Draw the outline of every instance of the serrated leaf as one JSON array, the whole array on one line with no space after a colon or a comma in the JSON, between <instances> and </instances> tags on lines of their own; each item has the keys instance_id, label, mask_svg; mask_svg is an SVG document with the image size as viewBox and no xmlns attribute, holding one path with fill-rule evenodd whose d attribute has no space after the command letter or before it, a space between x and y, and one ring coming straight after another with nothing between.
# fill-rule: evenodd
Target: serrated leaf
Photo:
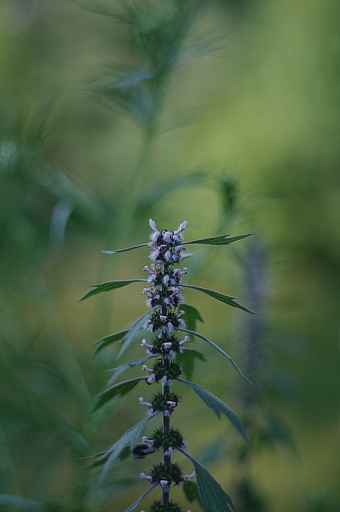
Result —
<instances>
[{"instance_id":1,"label":"serrated leaf","mask_svg":"<svg viewBox=\"0 0 340 512\"><path fill-rule=\"evenodd\" d=\"M186 498L189 502L190 503L194 503L192 502L197 501L200 506L202 506L202 504L198 488L197 483L191 480L186 480L183 484L182 488Z\"/></svg>"},{"instance_id":2,"label":"serrated leaf","mask_svg":"<svg viewBox=\"0 0 340 512\"><path fill-rule=\"evenodd\" d=\"M225 415L232 424L243 438L248 442L250 442L242 422L234 411L228 407L225 403L209 391L195 383L179 378L177 378L178 381L188 385L192 388L201 399L205 402L208 407L212 409L219 418L221 418L221 414Z\"/></svg>"},{"instance_id":3,"label":"serrated leaf","mask_svg":"<svg viewBox=\"0 0 340 512\"><path fill-rule=\"evenodd\" d=\"M235 301L235 297L229 296L226 295L221 293L214 290L208 289L201 287L193 285L189 285L181 284L181 287L194 289L202 292L226 304L231 306L245 311L252 314L256 314L255 313L244 306Z\"/></svg>"},{"instance_id":4,"label":"serrated leaf","mask_svg":"<svg viewBox=\"0 0 340 512\"><path fill-rule=\"evenodd\" d=\"M101 251L102 253L107 254L114 254L123 252L127 252L133 250L137 248L144 247L148 247L148 243L143 243L145 244L134 245L136 246L131 246L126 248L115 250L105 250Z\"/></svg>"},{"instance_id":5,"label":"serrated leaf","mask_svg":"<svg viewBox=\"0 0 340 512\"><path fill-rule=\"evenodd\" d=\"M145 380L145 377L136 377L138 378L131 379L114 385L108 388L99 394L97 395L94 410L97 410L114 397L118 395L123 396L134 388L141 380Z\"/></svg>"},{"instance_id":6,"label":"serrated leaf","mask_svg":"<svg viewBox=\"0 0 340 512\"><path fill-rule=\"evenodd\" d=\"M124 287L132 283L139 282L147 282L147 280L143 279L131 279L133 280L128 280L110 281L92 285L90 286L94 289L90 291L81 298L80 301L84 300L94 295L102 292L106 292L119 288Z\"/></svg>"},{"instance_id":7,"label":"serrated leaf","mask_svg":"<svg viewBox=\"0 0 340 512\"><path fill-rule=\"evenodd\" d=\"M198 359L202 361L206 361L204 354L196 349L189 348L185 348L182 353L178 353L176 359L182 366L183 372L186 378L190 380L192 376L194 369L195 363L195 359Z\"/></svg>"},{"instance_id":8,"label":"serrated leaf","mask_svg":"<svg viewBox=\"0 0 340 512\"><path fill-rule=\"evenodd\" d=\"M196 473L197 484L203 507L205 512L237 512L235 507L231 498L214 478L206 468L196 461L194 461L194 465Z\"/></svg>"},{"instance_id":9,"label":"serrated leaf","mask_svg":"<svg viewBox=\"0 0 340 512\"><path fill-rule=\"evenodd\" d=\"M195 460L194 465L196 473L197 484L203 507L205 512L237 512L231 498L214 478L207 469L196 461Z\"/></svg>"},{"instance_id":10,"label":"serrated leaf","mask_svg":"<svg viewBox=\"0 0 340 512\"><path fill-rule=\"evenodd\" d=\"M225 357L229 360L229 361L234 367L241 377L245 379L250 385L253 385L249 379L244 375L237 365L229 355L220 347L211 340L208 338L199 333L187 329L177 328L177 331L183 332L188 334L202 339L212 346L218 351Z\"/></svg>"},{"instance_id":11,"label":"serrated leaf","mask_svg":"<svg viewBox=\"0 0 340 512\"><path fill-rule=\"evenodd\" d=\"M179 448L178 450L184 455L193 463L195 470L198 490L199 492L204 512L237 512L231 498L205 467L183 450Z\"/></svg>"},{"instance_id":12,"label":"serrated leaf","mask_svg":"<svg viewBox=\"0 0 340 512\"><path fill-rule=\"evenodd\" d=\"M156 308L157 307L154 307L139 318L138 318L121 341L122 347L118 355L119 359L125 351L129 346L134 339L138 331L143 328L144 325L146 320L153 312Z\"/></svg>"},{"instance_id":13,"label":"serrated leaf","mask_svg":"<svg viewBox=\"0 0 340 512\"><path fill-rule=\"evenodd\" d=\"M118 441L111 446L109 453L107 458L101 475L101 479L103 479L111 467L114 462L119 456L123 449L130 445L131 449L132 450L142 436L148 422L150 418L147 417L124 433Z\"/></svg>"},{"instance_id":14,"label":"serrated leaf","mask_svg":"<svg viewBox=\"0 0 340 512\"><path fill-rule=\"evenodd\" d=\"M197 308L189 304L183 303L185 304L181 304L180 309L184 311L185 314L184 319L186 325L189 330L195 331L196 329L196 323L197 321L204 322L203 318L202 318L200 313Z\"/></svg>"},{"instance_id":15,"label":"serrated leaf","mask_svg":"<svg viewBox=\"0 0 340 512\"><path fill-rule=\"evenodd\" d=\"M96 354L101 350L111 344L121 340L126 336L129 331L130 330L124 330L104 337L94 342L94 345L99 345L96 349L95 354Z\"/></svg>"},{"instance_id":16,"label":"serrated leaf","mask_svg":"<svg viewBox=\"0 0 340 512\"><path fill-rule=\"evenodd\" d=\"M149 355L148 355L141 358L137 359L124 363L118 367L108 371L112 372L111 371L115 372L113 376L110 379L108 383L110 385L117 379L119 375L120 375L127 370L136 366L138 366L143 365L146 361L155 356Z\"/></svg>"},{"instance_id":17,"label":"serrated leaf","mask_svg":"<svg viewBox=\"0 0 340 512\"><path fill-rule=\"evenodd\" d=\"M224 245L228 245L246 237L253 236L251 235L253 234L249 233L248 234L244 234L231 237L229 234L220 235L218 236L200 239L192 240L187 242L183 242L183 245L197 244L212 245L219 246Z\"/></svg>"}]
</instances>

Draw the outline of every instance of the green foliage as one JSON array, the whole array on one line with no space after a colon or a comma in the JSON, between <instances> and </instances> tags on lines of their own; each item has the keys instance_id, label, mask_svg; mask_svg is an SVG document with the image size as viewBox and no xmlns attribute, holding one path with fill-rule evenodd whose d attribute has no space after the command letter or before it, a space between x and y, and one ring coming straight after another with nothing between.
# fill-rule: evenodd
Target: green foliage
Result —
<instances>
[{"instance_id":1,"label":"green foliage","mask_svg":"<svg viewBox=\"0 0 340 512\"><path fill-rule=\"evenodd\" d=\"M197 321L204 322L204 321L198 309L191 305L184 303L185 304L181 304L181 308L185 313L185 318L186 326L188 330L195 331L196 329L196 325Z\"/></svg>"},{"instance_id":2,"label":"green foliage","mask_svg":"<svg viewBox=\"0 0 340 512\"><path fill-rule=\"evenodd\" d=\"M220 347L211 340L208 338L199 333L185 329L178 329L181 331L204 340L205 341L210 345L212 346L225 357L226 357L236 370L239 375L244 379L251 385L253 384L249 381L249 380L241 371L237 365L229 355Z\"/></svg>"},{"instance_id":3,"label":"green foliage","mask_svg":"<svg viewBox=\"0 0 340 512\"><path fill-rule=\"evenodd\" d=\"M197 482L200 498L204 511L205 512L237 512L231 498L223 489L220 485L207 470L207 469L187 453L180 449L179 449L194 465L196 474Z\"/></svg>"},{"instance_id":4,"label":"green foliage","mask_svg":"<svg viewBox=\"0 0 340 512\"><path fill-rule=\"evenodd\" d=\"M198 488L202 504L205 512L237 512L230 496L225 492L221 486L205 468L195 460L191 459L195 468Z\"/></svg>"},{"instance_id":5,"label":"green foliage","mask_svg":"<svg viewBox=\"0 0 340 512\"><path fill-rule=\"evenodd\" d=\"M150 418L145 418L140 422L123 434L121 438L115 443L111 447L111 448L95 461L90 467L97 466L105 463L102 473L101 478L103 479L111 467L114 462L120 455L126 447L130 447L131 452L135 446L140 438L143 434L148 422Z\"/></svg>"},{"instance_id":6,"label":"green foliage","mask_svg":"<svg viewBox=\"0 0 340 512\"><path fill-rule=\"evenodd\" d=\"M182 353L177 354L177 359L180 363L182 367L184 375L189 379L191 379L194 371L195 366L195 362L197 359L203 362L206 362L206 359L202 352L196 349L190 348L185 348Z\"/></svg>"},{"instance_id":7,"label":"green foliage","mask_svg":"<svg viewBox=\"0 0 340 512\"><path fill-rule=\"evenodd\" d=\"M188 502L192 503L197 502L202 508L202 503L199 492L198 488L197 483L190 480L188 480L183 483L183 491Z\"/></svg>"},{"instance_id":8,"label":"green foliage","mask_svg":"<svg viewBox=\"0 0 340 512\"><path fill-rule=\"evenodd\" d=\"M252 314L256 314L255 313L244 306L236 302L235 298L221 293L216 291L192 285L187 285L183 284L182 286L185 288L189 288L197 290L206 294L230 306L241 309L242 310Z\"/></svg>"},{"instance_id":9,"label":"green foliage","mask_svg":"<svg viewBox=\"0 0 340 512\"><path fill-rule=\"evenodd\" d=\"M230 235L226 234L225 235L221 235L213 237L206 238L194 240L186 242L184 242L184 245L196 244L207 245L212 245L219 246L228 245L233 243L237 241L248 237L252 235L250 234L239 235L237 236L231 237Z\"/></svg>"},{"instance_id":10,"label":"green foliage","mask_svg":"<svg viewBox=\"0 0 340 512\"><path fill-rule=\"evenodd\" d=\"M111 370L108 370L114 372L114 375L110 378L109 383L110 384L116 380L120 375L129 369L134 367L143 365L146 361L152 357L152 356L148 355L147 356L124 363L118 367Z\"/></svg>"},{"instance_id":11,"label":"green foliage","mask_svg":"<svg viewBox=\"0 0 340 512\"><path fill-rule=\"evenodd\" d=\"M146 313L136 320L132 326L123 338L122 337L121 344L122 342L122 347L118 355L118 358L122 357L121 356L130 345L134 339L139 330L142 329L142 328L146 321L152 314L154 308L152 308L152 309L146 312Z\"/></svg>"},{"instance_id":12,"label":"green foliage","mask_svg":"<svg viewBox=\"0 0 340 512\"><path fill-rule=\"evenodd\" d=\"M141 380L144 380L144 377L140 377L132 379L114 385L108 388L96 396L94 409L96 410L100 408L113 398L118 395L123 396L133 389Z\"/></svg>"},{"instance_id":13,"label":"green foliage","mask_svg":"<svg viewBox=\"0 0 340 512\"><path fill-rule=\"evenodd\" d=\"M98 284L90 285L94 289L89 292L83 296L80 300L81 301L99 293L106 292L123 287L136 282L148 282L144 279L132 279L130 280L111 281Z\"/></svg>"},{"instance_id":14,"label":"green foliage","mask_svg":"<svg viewBox=\"0 0 340 512\"><path fill-rule=\"evenodd\" d=\"M107 346L119 341L123 340L130 330L128 329L103 337L95 342L94 341L94 345L98 345L96 349L95 353L97 353Z\"/></svg>"},{"instance_id":15,"label":"green foliage","mask_svg":"<svg viewBox=\"0 0 340 512\"><path fill-rule=\"evenodd\" d=\"M204 388L192 382L186 381L183 379L177 378L178 381L183 383L191 387L196 393L205 403L208 407L212 409L219 418L221 417L221 414L225 415L243 438L248 442L250 442L249 438L241 421L234 411L233 411L222 401L220 399Z\"/></svg>"},{"instance_id":16,"label":"green foliage","mask_svg":"<svg viewBox=\"0 0 340 512\"><path fill-rule=\"evenodd\" d=\"M187 223L183 222L176 231L158 231L155 222L150 219L149 224L153 231L149 245L152 252L150 257L155 262L149 271L149 288L143 291L148 297L147 304L152 306L150 318L145 323L145 314L131 327L130 342L141 327L156 333L151 345L144 339L141 345L147 347L148 356L121 365L115 369L117 375L153 357L157 358L151 369L144 364L142 368L150 373L145 380L149 384L162 381L162 391L154 394L150 402L145 402L141 396L139 402L153 412L152 416L162 412L163 424L162 429L156 429L152 437L147 437L134 451L135 458L141 458L163 447L163 460L158 464L154 465L149 476L142 473L140 477L161 485L165 510L170 511L169 493L171 484L179 485L194 475L184 476L179 465L171 460L173 450L178 449L192 460L197 471L197 487L204 510L209 512L231 510L236 510L230 498L203 466L186 454L182 449L185 445L182 433L171 427L170 418L180 400L180 396L169 389L174 380L189 385L210 409L220 418L221 414L225 415L243 438L249 442L248 436L240 419L225 403L210 392L197 384L179 378L182 373L181 358L185 361L187 373L192 374L195 358L204 359L199 351L182 348L190 340L188 336L181 341L176 337L177 331L200 337L219 350L233 365L239 373L244 376L230 357L210 340L193 331L184 329L182 315L187 312L189 325L195 327L198 320L203 321L200 313L193 306L185 305L183 310L179 310L182 300L179 290L186 287L197 289L215 297L227 304L235 306L231 298L213 291L190 285L181 285L181 279L188 271L177 267L184 247L181 243L183 238L182 233ZM106 475L113 463L128 446L132 448L145 429L148 417L122 436L110 449L99 456L92 466L104 464L102 478ZM137 377L110 387L97 396L95 409L99 408L116 395L124 395L136 386L143 377ZM97 286L100 292L135 282L134 280L103 283ZM99 341L106 346L111 342L119 341L124 342L129 334L121 332ZM217 237L202 240L213 245L225 245L225 235L223 240ZM163 510L164 506L155 501L153 506L154 510ZM132 506L132 510L141 502L137 500ZM209 498L209 487L214 496ZM192 500L196 499L194 488ZM241 308L248 310L236 303Z\"/></svg>"}]
</instances>

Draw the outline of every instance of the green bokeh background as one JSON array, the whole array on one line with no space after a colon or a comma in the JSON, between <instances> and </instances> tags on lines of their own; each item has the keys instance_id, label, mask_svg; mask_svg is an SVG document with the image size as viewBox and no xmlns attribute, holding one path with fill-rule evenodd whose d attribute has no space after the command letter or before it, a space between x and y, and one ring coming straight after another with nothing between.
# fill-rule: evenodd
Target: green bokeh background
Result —
<instances>
[{"instance_id":1,"label":"green bokeh background","mask_svg":"<svg viewBox=\"0 0 340 512\"><path fill-rule=\"evenodd\" d=\"M254 449L250 472L270 511L334 511L339 504L339 305L340 235L339 224L340 4L331 0L208 1L202 4L188 39L195 42L206 38L213 41L214 49L182 65L169 76L157 135L141 161L146 135L133 119L101 102L92 86L118 64L137 66L136 55L127 42L126 25L82 7L87 2L63 0L1 0L0 5L0 125L1 331L0 494L22 496L45 504L47 510L123 510L146 489L138 480L139 472L148 470L148 461L120 461L112 476L113 488L88 493L83 457L104 449L143 416L137 403L141 391L115 401L99 416L90 415L91 398L101 390L107 380L101 369L114 367L114 351L92 360L92 341L119 330L145 311L144 299L134 287L78 302L90 284L105 280L144 277L142 270L148 259L145 250L113 256L104 255L99 251L145 242L149 235L148 219L151 215L160 227L174 228L187 219L186 240L227 232L250 232L266 249L263 303L265 364L261 370L269 382L261 402L280 417L294 444ZM178 423L187 436L193 455L206 457L208 467L232 496L234 476L232 457L224 446L214 458L207 452L208 443L230 438L230 428L183 390L191 407L178 409ZM197 251L192 260L193 282L236 296L245 304L243 245L252 249L246 240L232 247ZM237 360L245 314L190 292L187 301L198 306L205 320L200 331L222 345ZM231 378L232 369L206 347L199 346L210 363L198 363L192 380L205 385L237 410L237 378ZM222 183L235 186L235 204L226 216ZM140 205L133 215L121 213L135 192ZM168 192L155 202L155 196L169 179ZM140 357L138 343L126 356ZM9 511L20 509L16 504L6 506ZM172 178L182 185L171 189ZM121 7L119 1L105 4Z\"/></svg>"}]
</instances>

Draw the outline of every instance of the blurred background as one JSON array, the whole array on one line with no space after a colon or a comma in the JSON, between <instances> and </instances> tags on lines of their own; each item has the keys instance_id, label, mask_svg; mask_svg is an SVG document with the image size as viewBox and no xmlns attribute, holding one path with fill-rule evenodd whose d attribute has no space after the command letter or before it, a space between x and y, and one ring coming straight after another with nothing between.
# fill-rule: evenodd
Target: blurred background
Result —
<instances>
[{"instance_id":1,"label":"blurred background","mask_svg":"<svg viewBox=\"0 0 340 512\"><path fill-rule=\"evenodd\" d=\"M339 324L340 231L339 226L340 4L331 0L214 0L210 1L26 0L0 0L0 227L1 231L0 470L0 510L85 511L123 511L147 489L138 476L159 459L156 453L145 461L119 460L105 480L98 482L98 471L83 471L89 455L104 450L143 417L137 396L151 397L152 391L141 385L128 396L115 398L95 414L91 412L93 399L107 384L106 370L143 355L138 339L118 363L115 346L93 357L93 341L123 329L147 310L138 284L79 302L92 283L116 279L144 278L143 267L149 262L146 249L110 256L100 250L115 249L148 241L150 217L162 228L174 229L187 219L186 240L226 233L255 235L228 247L198 248L187 261L189 282L235 296L258 314L255 318L190 290L185 301L198 307L204 320L196 328L225 349L254 383L254 390L246 386L225 359L198 340L191 345L201 351L207 362L196 360L191 380L207 387L234 409L244 422L252 440L251 448L243 445L225 419L218 420L188 389L180 389L183 404L173 418L189 442L190 453L210 470L234 500L239 512L269 511L333 512L340 511ZM177 489L173 497L189 509L200 510L199 503L189 504ZM158 497L154 495L143 502L143 507ZM189 473L191 466L177 457Z\"/></svg>"}]
</instances>

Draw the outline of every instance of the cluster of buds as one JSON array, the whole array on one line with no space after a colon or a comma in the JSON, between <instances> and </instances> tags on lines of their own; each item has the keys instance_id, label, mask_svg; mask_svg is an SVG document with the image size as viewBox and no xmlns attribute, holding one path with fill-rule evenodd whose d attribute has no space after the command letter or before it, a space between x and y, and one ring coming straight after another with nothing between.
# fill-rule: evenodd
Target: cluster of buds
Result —
<instances>
[{"instance_id":1,"label":"cluster of buds","mask_svg":"<svg viewBox=\"0 0 340 512\"><path fill-rule=\"evenodd\" d=\"M177 338L177 330L186 327L183 318L184 312L179 306L183 303L181 279L187 272L186 268L181 269L177 266L180 261L182 253L185 247L182 243L183 237L182 233L187 223L183 222L176 231L158 230L154 222L150 220L150 226L153 231L149 245L151 252L150 257L153 263L149 267L145 265L144 269L148 274L148 282L150 286L144 289L142 293L146 296L146 304L154 310L143 327L156 335L149 343L146 338L142 339L141 346L145 348L148 355L155 356L156 360L153 366L143 365L143 370L149 373L145 380L149 384L162 382L162 392L155 393L148 403L142 396L139 400L140 404L147 407L150 414L157 412L163 413L163 424L161 428L155 430L152 436L143 438L143 443L137 445L134 451L135 458L141 458L162 448L163 452L163 460L152 468L150 476L143 473L139 476L153 485L158 483L162 490L162 500L154 502L151 508L151 512L181 512L180 506L170 500L170 486L175 485L180 485L188 479L193 477L194 473L187 475L183 475L181 468L178 464L172 462L172 457L176 448L185 449L187 444L179 430L171 427L170 418L181 397L177 394L171 391L172 382L181 375L182 371L181 365L176 360L177 354L182 353L184 344L190 341L189 337Z\"/></svg>"}]
</instances>

